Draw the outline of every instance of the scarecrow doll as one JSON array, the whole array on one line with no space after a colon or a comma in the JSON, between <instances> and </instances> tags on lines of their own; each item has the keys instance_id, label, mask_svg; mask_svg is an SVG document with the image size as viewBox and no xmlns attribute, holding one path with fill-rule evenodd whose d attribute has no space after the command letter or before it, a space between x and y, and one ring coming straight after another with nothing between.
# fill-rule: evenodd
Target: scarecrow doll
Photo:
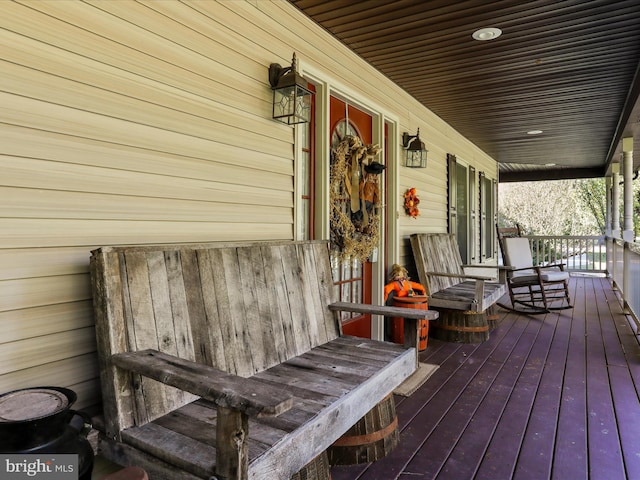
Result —
<instances>
[{"instance_id":1,"label":"scarecrow doll","mask_svg":"<svg viewBox=\"0 0 640 480\"><path fill-rule=\"evenodd\" d=\"M385 304L391 304L394 296L403 297L426 294L426 290L424 286L418 283L410 281L405 268L398 264L394 264L389 275L389 283L384 288L384 294Z\"/></svg>"}]
</instances>

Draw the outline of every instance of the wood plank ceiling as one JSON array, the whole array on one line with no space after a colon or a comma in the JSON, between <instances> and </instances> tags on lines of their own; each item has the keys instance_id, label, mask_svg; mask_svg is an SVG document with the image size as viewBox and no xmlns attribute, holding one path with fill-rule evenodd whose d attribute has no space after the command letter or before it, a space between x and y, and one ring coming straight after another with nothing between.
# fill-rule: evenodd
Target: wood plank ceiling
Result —
<instances>
[{"instance_id":1,"label":"wood plank ceiling","mask_svg":"<svg viewBox=\"0 0 640 480\"><path fill-rule=\"evenodd\" d=\"M640 0L532 0L463 0L289 0L298 8L498 161L500 165L500 181L532 180L604 176L611 163L620 159L620 138L635 134L635 151L640 152L640 110L636 104L640 87ZM502 36L490 41L475 41L471 33L482 27L496 27L502 30ZM636 166L640 165L640 153L635 153ZM526 134L533 130L543 130L539 135Z\"/></svg>"}]
</instances>

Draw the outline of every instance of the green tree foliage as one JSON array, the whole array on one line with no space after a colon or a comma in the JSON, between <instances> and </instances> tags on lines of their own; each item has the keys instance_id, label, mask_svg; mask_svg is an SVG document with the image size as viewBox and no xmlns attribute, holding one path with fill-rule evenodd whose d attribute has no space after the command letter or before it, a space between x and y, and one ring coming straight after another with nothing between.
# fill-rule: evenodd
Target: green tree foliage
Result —
<instances>
[{"instance_id":1,"label":"green tree foliage","mask_svg":"<svg viewBox=\"0 0 640 480\"><path fill-rule=\"evenodd\" d=\"M519 224L525 233L531 235L588 235L598 233L596 220L583 206L576 190L575 181L569 180L510 183L499 184L499 225L506 225Z\"/></svg>"},{"instance_id":2,"label":"green tree foliage","mask_svg":"<svg viewBox=\"0 0 640 480\"><path fill-rule=\"evenodd\" d=\"M519 224L526 235L600 235L606 233L606 183L604 178L512 183L499 184L498 224L502 226ZM640 177L634 180L634 230L637 239L640 235ZM623 202L620 198L621 221L623 217ZM622 187L620 193L622 197Z\"/></svg>"},{"instance_id":3,"label":"green tree foliage","mask_svg":"<svg viewBox=\"0 0 640 480\"><path fill-rule=\"evenodd\" d=\"M575 188L577 197L582 207L591 213L597 226L597 234L605 235L606 229L606 181L602 178L592 178L594 179L575 180Z\"/></svg>"}]
</instances>

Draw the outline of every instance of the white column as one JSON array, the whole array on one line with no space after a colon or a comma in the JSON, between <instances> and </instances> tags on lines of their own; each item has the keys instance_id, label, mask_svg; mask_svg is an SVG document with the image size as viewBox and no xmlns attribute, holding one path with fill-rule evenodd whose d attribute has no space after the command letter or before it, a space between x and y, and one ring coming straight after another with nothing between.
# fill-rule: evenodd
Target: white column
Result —
<instances>
[{"instance_id":1,"label":"white column","mask_svg":"<svg viewBox=\"0 0 640 480\"><path fill-rule=\"evenodd\" d=\"M633 137L628 137L622 139L623 149L623 167L624 189L624 200L623 204L624 212L624 218L622 238L626 241L630 242L634 241L633 214Z\"/></svg>"},{"instance_id":2,"label":"white column","mask_svg":"<svg viewBox=\"0 0 640 480\"><path fill-rule=\"evenodd\" d=\"M611 190L612 186L612 177L608 175L605 179L606 200L605 203L606 207L605 220L605 235L610 237L612 234L612 218L611 214L612 210L611 204L612 198L612 194Z\"/></svg>"},{"instance_id":3,"label":"white column","mask_svg":"<svg viewBox=\"0 0 640 480\"><path fill-rule=\"evenodd\" d=\"M619 188L619 183L620 179L619 174L619 164L615 162L612 166L612 186L611 217L612 221L611 226L611 235L617 238L621 237L620 225Z\"/></svg>"}]
</instances>

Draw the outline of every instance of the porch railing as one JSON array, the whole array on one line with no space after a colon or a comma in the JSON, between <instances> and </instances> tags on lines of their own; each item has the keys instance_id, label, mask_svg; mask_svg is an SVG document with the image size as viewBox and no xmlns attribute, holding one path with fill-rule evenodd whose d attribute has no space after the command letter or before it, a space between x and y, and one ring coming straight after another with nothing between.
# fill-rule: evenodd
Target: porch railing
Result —
<instances>
[{"instance_id":1,"label":"porch railing","mask_svg":"<svg viewBox=\"0 0 640 480\"><path fill-rule=\"evenodd\" d=\"M605 273L611 278L614 287L620 294L625 312L633 318L636 324L638 333L640 334L640 244L606 236L527 236L530 242L534 262L538 264L564 263L569 271L578 272Z\"/></svg>"},{"instance_id":2,"label":"porch railing","mask_svg":"<svg viewBox=\"0 0 640 480\"><path fill-rule=\"evenodd\" d=\"M630 314L634 319L640 331L640 244L631 242L627 242L620 239L607 237L607 251L610 252L607 259L607 269L612 279L614 287L620 291L626 313Z\"/></svg>"},{"instance_id":3,"label":"porch railing","mask_svg":"<svg viewBox=\"0 0 640 480\"><path fill-rule=\"evenodd\" d=\"M607 268L607 248L605 236L527 236L530 242L534 263L541 265L552 263L564 263L569 271L606 273Z\"/></svg>"}]
</instances>

